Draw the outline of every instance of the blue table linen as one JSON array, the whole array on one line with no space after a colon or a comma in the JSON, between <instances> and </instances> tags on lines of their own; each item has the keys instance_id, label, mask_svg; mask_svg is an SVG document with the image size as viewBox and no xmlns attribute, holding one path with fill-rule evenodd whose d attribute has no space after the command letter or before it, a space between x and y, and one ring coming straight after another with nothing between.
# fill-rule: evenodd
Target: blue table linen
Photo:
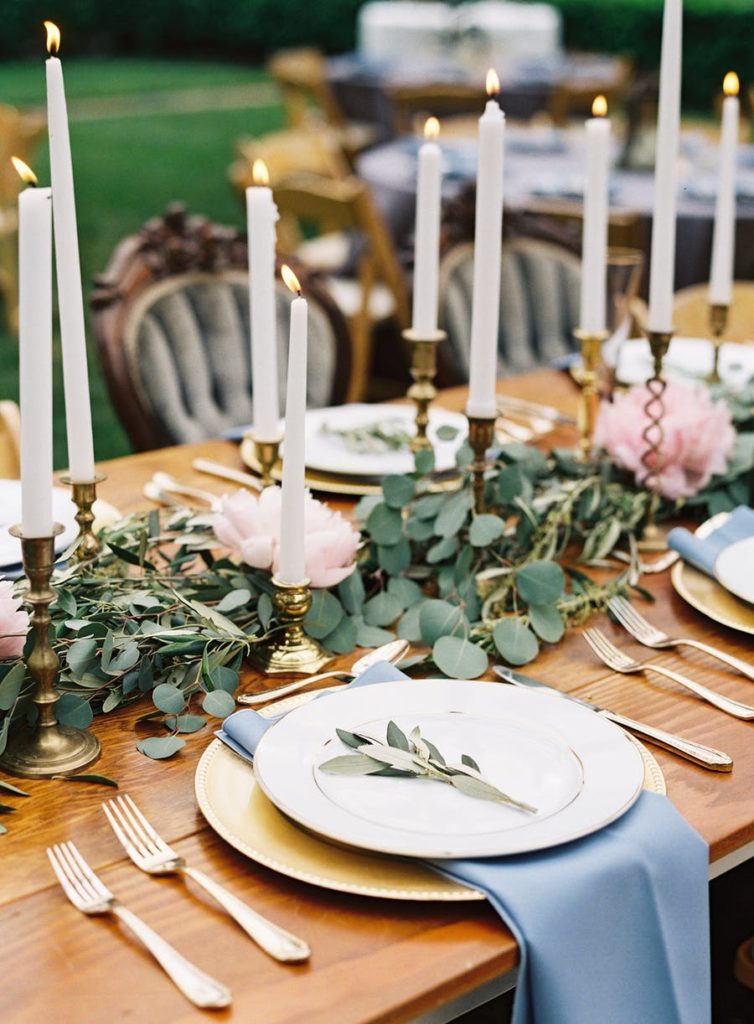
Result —
<instances>
[{"instance_id":1,"label":"blue table linen","mask_svg":"<svg viewBox=\"0 0 754 1024\"><path fill-rule=\"evenodd\" d=\"M617 821L586 838L543 851L508 857L427 862L440 873L482 890L519 942L521 957L512 1024L710 1024L710 962L708 904L708 847L664 796L643 792L635 805ZM275 720L265 719L249 708L226 718L218 737L249 761L260 739ZM349 685L360 686L407 677L387 663L380 663Z\"/></svg>"},{"instance_id":2,"label":"blue table linen","mask_svg":"<svg viewBox=\"0 0 754 1024\"><path fill-rule=\"evenodd\" d=\"M754 509L743 505L736 508L724 523L703 540L684 528L676 526L668 535L668 546L679 553L685 561L711 577L715 578L715 562L722 551L730 545L754 535Z\"/></svg>"}]
</instances>

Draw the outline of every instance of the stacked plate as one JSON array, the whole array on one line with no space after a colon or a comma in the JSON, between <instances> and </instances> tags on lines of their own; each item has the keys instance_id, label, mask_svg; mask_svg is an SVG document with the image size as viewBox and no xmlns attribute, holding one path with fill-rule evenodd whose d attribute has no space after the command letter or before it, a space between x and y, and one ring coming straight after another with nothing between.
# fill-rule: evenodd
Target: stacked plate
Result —
<instances>
[{"instance_id":1,"label":"stacked plate","mask_svg":"<svg viewBox=\"0 0 754 1024\"><path fill-rule=\"evenodd\" d=\"M20 523L22 518L20 480L0 479L0 577L14 577L21 574L21 545L18 539L10 535L9 528ZM79 530L75 520L76 509L71 500L70 491L62 488L53 488L53 521L62 523L65 529L55 540L55 552L60 555L75 539Z\"/></svg>"},{"instance_id":2,"label":"stacked plate","mask_svg":"<svg viewBox=\"0 0 754 1024\"><path fill-rule=\"evenodd\" d=\"M415 410L413 405L375 404L352 404L308 411L306 418L306 451L307 485L315 490L338 494L361 495L380 494L382 480L386 475L411 473L415 467L409 440L415 435ZM455 459L456 452L467 436L467 421L464 415L434 408L430 413L428 434L435 452L435 470L438 478L432 488L436 490L453 490L458 484ZM253 471L258 471L253 442L246 438L241 445L241 458Z\"/></svg>"},{"instance_id":3,"label":"stacked plate","mask_svg":"<svg viewBox=\"0 0 754 1024\"><path fill-rule=\"evenodd\" d=\"M267 730L256 751L254 769L216 741L205 752L196 775L197 800L210 825L239 851L281 873L325 887L379 897L428 900L480 899L480 893L439 877L421 864L422 859L505 856L530 852L568 842L608 825L632 806L643 785L664 792L663 778L654 760L622 731L591 711L574 704L494 684L446 680L403 680L342 691L298 708ZM415 727L454 764L466 753L477 762L483 776L499 789L537 809L533 812L468 796L452 787L429 779L335 775L321 769L322 764L336 756L355 753L337 737L336 728L384 739L389 721L394 721L407 736Z\"/></svg>"}]
</instances>

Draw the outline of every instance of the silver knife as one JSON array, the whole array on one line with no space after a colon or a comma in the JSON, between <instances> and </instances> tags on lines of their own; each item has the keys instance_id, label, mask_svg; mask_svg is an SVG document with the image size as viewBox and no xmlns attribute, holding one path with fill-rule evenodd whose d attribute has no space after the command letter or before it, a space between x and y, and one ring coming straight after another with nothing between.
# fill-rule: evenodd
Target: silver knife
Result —
<instances>
[{"instance_id":1,"label":"silver knife","mask_svg":"<svg viewBox=\"0 0 754 1024\"><path fill-rule=\"evenodd\" d=\"M539 691L544 694L550 694L571 701L591 710L621 727L654 744L670 751L702 767L715 771L730 772L733 767L733 760L725 753L613 712L576 696L566 693L530 677L503 666L494 666L495 673L504 681L523 688Z\"/></svg>"}]
</instances>

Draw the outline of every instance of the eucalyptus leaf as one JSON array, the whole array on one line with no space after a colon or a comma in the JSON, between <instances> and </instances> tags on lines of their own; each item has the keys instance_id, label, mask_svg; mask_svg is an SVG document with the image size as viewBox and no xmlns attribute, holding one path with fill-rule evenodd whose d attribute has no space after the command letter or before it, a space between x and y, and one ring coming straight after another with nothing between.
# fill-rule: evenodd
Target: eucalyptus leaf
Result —
<instances>
[{"instance_id":1,"label":"eucalyptus leaf","mask_svg":"<svg viewBox=\"0 0 754 1024\"><path fill-rule=\"evenodd\" d=\"M161 711L167 714L177 714L184 710L186 703L186 698L184 693L176 686L165 683L157 685L152 692L152 699L155 706Z\"/></svg>"},{"instance_id":2,"label":"eucalyptus leaf","mask_svg":"<svg viewBox=\"0 0 754 1024\"><path fill-rule=\"evenodd\" d=\"M257 614L264 630L268 629L274 611L272 601L268 594L262 592L257 601Z\"/></svg>"},{"instance_id":3,"label":"eucalyptus leaf","mask_svg":"<svg viewBox=\"0 0 754 1024\"><path fill-rule=\"evenodd\" d=\"M405 639L413 643L419 643L422 639L422 635L420 623L420 615L422 603L410 607L401 617L397 625L396 630L398 637Z\"/></svg>"},{"instance_id":4,"label":"eucalyptus leaf","mask_svg":"<svg viewBox=\"0 0 754 1024\"><path fill-rule=\"evenodd\" d=\"M468 630L468 624L463 611L460 607L440 599L429 599L421 605L419 613L419 623L422 641L432 646L439 638L447 635L458 634L462 635Z\"/></svg>"},{"instance_id":5,"label":"eucalyptus leaf","mask_svg":"<svg viewBox=\"0 0 754 1024\"><path fill-rule=\"evenodd\" d=\"M248 605L252 597L251 592L246 588L234 590L227 594L216 606L216 610L221 613L227 613Z\"/></svg>"},{"instance_id":6,"label":"eucalyptus leaf","mask_svg":"<svg viewBox=\"0 0 754 1024\"><path fill-rule=\"evenodd\" d=\"M450 558L456 554L458 545L454 536L444 538L428 549L426 557L427 562L432 565Z\"/></svg>"},{"instance_id":7,"label":"eucalyptus leaf","mask_svg":"<svg viewBox=\"0 0 754 1024\"><path fill-rule=\"evenodd\" d=\"M356 643L358 647L373 648L381 646L395 638L395 633L381 628L368 625L361 616L353 616L353 621L356 627L357 632L356 637Z\"/></svg>"},{"instance_id":8,"label":"eucalyptus leaf","mask_svg":"<svg viewBox=\"0 0 754 1024\"><path fill-rule=\"evenodd\" d=\"M392 576L397 576L404 572L411 564L411 548L408 539L404 537L396 545L378 545L377 552L378 563L385 572Z\"/></svg>"},{"instance_id":9,"label":"eucalyptus leaf","mask_svg":"<svg viewBox=\"0 0 754 1024\"><path fill-rule=\"evenodd\" d=\"M530 624L540 639L550 643L556 643L560 641L564 633L565 628L561 614L555 605L542 605L530 604L528 610Z\"/></svg>"},{"instance_id":10,"label":"eucalyptus leaf","mask_svg":"<svg viewBox=\"0 0 754 1024\"><path fill-rule=\"evenodd\" d=\"M414 495L416 487L415 481L411 477L402 475L389 475L384 478L382 485L383 494L386 505L393 509L401 509L410 502Z\"/></svg>"},{"instance_id":11,"label":"eucalyptus leaf","mask_svg":"<svg viewBox=\"0 0 754 1024\"><path fill-rule=\"evenodd\" d=\"M92 638L78 639L72 644L68 651L66 658L66 663L74 676L78 676L82 675L97 664L97 649L98 645L96 639Z\"/></svg>"},{"instance_id":12,"label":"eucalyptus leaf","mask_svg":"<svg viewBox=\"0 0 754 1024\"><path fill-rule=\"evenodd\" d=\"M355 615L360 614L366 597L364 585L361 575L358 571L354 571L338 585L338 596L344 608L349 615Z\"/></svg>"},{"instance_id":13,"label":"eucalyptus leaf","mask_svg":"<svg viewBox=\"0 0 754 1024\"><path fill-rule=\"evenodd\" d=\"M389 580L387 588L387 592L401 603L403 611L421 601L423 596L422 591L418 584L411 580L401 577L397 577Z\"/></svg>"},{"instance_id":14,"label":"eucalyptus leaf","mask_svg":"<svg viewBox=\"0 0 754 1024\"><path fill-rule=\"evenodd\" d=\"M223 665L219 665L211 670L210 675L213 690L222 690L233 695L239 684L239 675L238 671L228 666Z\"/></svg>"},{"instance_id":15,"label":"eucalyptus leaf","mask_svg":"<svg viewBox=\"0 0 754 1024\"><path fill-rule=\"evenodd\" d=\"M434 537L434 520L430 518L423 519L415 517L409 517L405 525L406 534L411 539L418 542L424 542L429 540Z\"/></svg>"},{"instance_id":16,"label":"eucalyptus leaf","mask_svg":"<svg viewBox=\"0 0 754 1024\"><path fill-rule=\"evenodd\" d=\"M348 776L361 775L369 775L383 770L386 764L362 753L341 755L320 764L318 770L331 774Z\"/></svg>"},{"instance_id":17,"label":"eucalyptus leaf","mask_svg":"<svg viewBox=\"0 0 754 1024\"><path fill-rule=\"evenodd\" d=\"M311 607L304 621L304 627L308 635L316 639L322 639L334 630L343 618L344 612L343 607L338 599L325 589L313 589L312 594L312 602Z\"/></svg>"},{"instance_id":18,"label":"eucalyptus leaf","mask_svg":"<svg viewBox=\"0 0 754 1024\"><path fill-rule=\"evenodd\" d=\"M402 605L399 599L386 591L381 591L364 604L363 611L364 620L368 626L389 626L396 620L403 610Z\"/></svg>"},{"instance_id":19,"label":"eucalyptus leaf","mask_svg":"<svg viewBox=\"0 0 754 1024\"><path fill-rule=\"evenodd\" d=\"M433 472L435 465L435 457L433 449L423 449L414 453L414 460L415 472L420 476L425 476Z\"/></svg>"},{"instance_id":20,"label":"eucalyptus leaf","mask_svg":"<svg viewBox=\"0 0 754 1024\"><path fill-rule=\"evenodd\" d=\"M176 753L185 746L185 741L178 736L173 735L166 737L150 737L140 741L136 745L139 751L152 759L160 760L168 758Z\"/></svg>"},{"instance_id":21,"label":"eucalyptus leaf","mask_svg":"<svg viewBox=\"0 0 754 1024\"><path fill-rule=\"evenodd\" d=\"M326 635L322 641L327 650L331 651L336 654L346 654L351 652L355 648L357 641L357 627L352 617L344 616L332 632Z\"/></svg>"},{"instance_id":22,"label":"eucalyptus leaf","mask_svg":"<svg viewBox=\"0 0 754 1024\"><path fill-rule=\"evenodd\" d=\"M118 789L118 782L107 776L97 774L83 773L65 774L51 776L55 779L63 781L103 785Z\"/></svg>"},{"instance_id":23,"label":"eucalyptus leaf","mask_svg":"<svg viewBox=\"0 0 754 1024\"><path fill-rule=\"evenodd\" d=\"M523 600L530 604L540 605L553 603L561 597L565 588L565 576L561 567L555 562L540 560L531 563L523 567L516 572L516 585L519 593Z\"/></svg>"},{"instance_id":24,"label":"eucalyptus leaf","mask_svg":"<svg viewBox=\"0 0 754 1024\"><path fill-rule=\"evenodd\" d=\"M498 516L490 514L479 514L474 516L469 531L469 540L472 545L478 547L487 546L503 535L504 521Z\"/></svg>"},{"instance_id":25,"label":"eucalyptus leaf","mask_svg":"<svg viewBox=\"0 0 754 1024\"><path fill-rule=\"evenodd\" d=\"M448 424L443 424L436 429L436 436L439 440L447 442L455 440L458 436L460 432L459 428Z\"/></svg>"},{"instance_id":26,"label":"eucalyptus leaf","mask_svg":"<svg viewBox=\"0 0 754 1024\"><path fill-rule=\"evenodd\" d=\"M423 496L413 505L413 513L419 519L433 519L438 515L446 500L446 496L440 493Z\"/></svg>"},{"instance_id":27,"label":"eucalyptus leaf","mask_svg":"<svg viewBox=\"0 0 754 1024\"><path fill-rule=\"evenodd\" d=\"M386 734L388 745L398 748L405 751L410 751L410 745L406 736L392 719L388 724Z\"/></svg>"},{"instance_id":28,"label":"eucalyptus leaf","mask_svg":"<svg viewBox=\"0 0 754 1024\"><path fill-rule=\"evenodd\" d=\"M461 762L462 764L472 768L477 772L481 772L480 768L476 761L469 755L463 754L461 757Z\"/></svg>"},{"instance_id":29,"label":"eucalyptus leaf","mask_svg":"<svg viewBox=\"0 0 754 1024\"><path fill-rule=\"evenodd\" d=\"M223 690L214 690L204 695L202 703L202 709L210 715L217 718L225 718L235 710L235 702L232 696Z\"/></svg>"},{"instance_id":30,"label":"eucalyptus leaf","mask_svg":"<svg viewBox=\"0 0 754 1024\"><path fill-rule=\"evenodd\" d=\"M495 625L493 632L494 643L504 660L513 665L523 665L535 659L539 652L539 644L533 632L519 620L511 618L502 620Z\"/></svg>"},{"instance_id":31,"label":"eucalyptus leaf","mask_svg":"<svg viewBox=\"0 0 754 1024\"><path fill-rule=\"evenodd\" d=\"M463 638L454 636L442 636L433 644L432 655L433 661L444 674L452 678L463 679L476 679L486 671L488 664L488 658L483 649L476 644Z\"/></svg>"},{"instance_id":32,"label":"eucalyptus leaf","mask_svg":"<svg viewBox=\"0 0 754 1024\"><path fill-rule=\"evenodd\" d=\"M17 699L23 685L26 673L26 669L23 662L19 662L11 668L0 683L0 710L7 711L13 707Z\"/></svg>"},{"instance_id":33,"label":"eucalyptus leaf","mask_svg":"<svg viewBox=\"0 0 754 1024\"><path fill-rule=\"evenodd\" d=\"M0 790L22 797L29 797L30 794L10 783L4 780L0 780Z\"/></svg>"},{"instance_id":34,"label":"eucalyptus leaf","mask_svg":"<svg viewBox=\"0 0 754 1024\"><path fill-rule=\"evenodd\" d=\"M172 716L165 720L166 727L169 731L184 734L191 734L200 730L207 724L208 719L201 715L187 714Z\"/></svg>"},{"instance_id":35,"label":"eucalyptus leaf","mask_svg":"<svg viewBox=\"0 0 754 1024\"><path fill-rule=\"evenodd\" d=\"M56 705L55 710L58 722L63 725L68 725L83 729L87 728L93 720L93 712L89 702L72 693L63 693Z\"/></svg>"},{"instance_id":36,"label":"eucalyptus leaf","mask_svg":"<svg viewBox=\"0 0 754 1024\"><path fill-rule=\"evenodd\" d=\"M388 506L384 502L375 506L370 513L366 523L366 527L371 537L377 544L386 545L392 545L398 543L403 534L403 524L401 512Z\"/></svg>"},{"instance_id":37,"label":"eucalyptus leaf","mask_svg":"<svg viewBox=\"0 0 754 1024\"><path fill-rule=\"evenodd\" d=\"M447 538L455 536L465 523L473 503L473 495L467 488L455 493L445 501L436 518L434 528L435 534Z\"/></svg>"}]
</instances>

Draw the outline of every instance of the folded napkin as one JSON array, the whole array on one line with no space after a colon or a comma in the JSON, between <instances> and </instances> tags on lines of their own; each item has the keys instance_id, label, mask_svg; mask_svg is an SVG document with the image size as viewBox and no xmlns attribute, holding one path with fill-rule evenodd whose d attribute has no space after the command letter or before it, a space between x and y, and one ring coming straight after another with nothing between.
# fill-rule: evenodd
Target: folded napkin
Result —
<instances>
[{"instance_id":1,"label":"folded napkin","mask_svg":"<svg viewBox=\"0 0 754 1024\"><path fill-rule=\"evenodd\" d=\"M710 961L708 907L708 848L665 797L643 792L635 805L619 820L585 839L534 853L509 857L427 862L439 873L482 890L519 942L521 957L512 1024L710 1024ZM218 736L249 761L264 732L274 723L249 709L237 712L226 719ZM349 685L360 686L408 677L387 663L378 664Z\"/></svg>"},{"instance_id":2,"label":"folded napkin","mask_svg":"<svg viewBox=\"0 0 754 1024\"><path fill-rule=\"evenodd\" d=\"M718 557L723 550L732 544L754 536L754 509L743 505L736 508L722 525L710 533L708 537L702 539L684 528L678 527L670 531L667 538L668 546L679 553L684 560L709 576L715 577L715 564Z\"/></svg>"}]
</instances>

